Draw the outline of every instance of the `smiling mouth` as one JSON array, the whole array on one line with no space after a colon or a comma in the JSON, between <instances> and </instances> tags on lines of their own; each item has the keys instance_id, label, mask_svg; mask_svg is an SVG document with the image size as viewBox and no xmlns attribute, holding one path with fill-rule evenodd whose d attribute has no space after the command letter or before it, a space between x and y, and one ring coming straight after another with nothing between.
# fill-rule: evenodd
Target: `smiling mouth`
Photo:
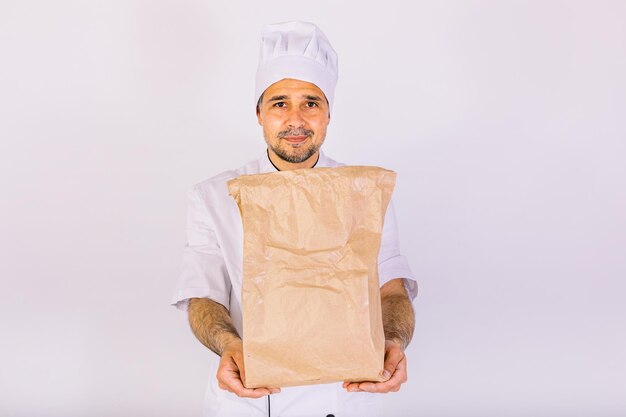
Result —
<instances>
[{"instance_id":1,"label":"smiling mouth","mask_svg":"<svg viewBox=\"0 0 626 417\"><path fill-rule=\"evenodd\" d=\"M312 137L314 133L312 130L301 127L302 128L293 128L287 129L278 133L278 138L286 140L288 144L295 146L301 144L307 140L307 138Z\"/></svg>"},{"instance_id":2,"label":"smiling mouth","mask_svg":"<svg viewBox=\"0 0 626 417\"><path fill-rule=\"evenodd\" d=\"M298 144L303 142L310 136L304 135L301 135L297 136L284 136L283 139L292 144Z\"/></svg>"}]
</instances>

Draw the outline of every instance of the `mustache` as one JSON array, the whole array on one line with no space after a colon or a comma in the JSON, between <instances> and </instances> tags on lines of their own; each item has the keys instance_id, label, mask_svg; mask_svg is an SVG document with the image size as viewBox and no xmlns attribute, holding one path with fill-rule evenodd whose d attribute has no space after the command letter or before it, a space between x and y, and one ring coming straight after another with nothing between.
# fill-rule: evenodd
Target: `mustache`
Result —
<instances>
[{"instance_id":1,"label":"mustache","mask_svg":"<svg viewBox=\"0 0 626 417\"><path fill-rule=\"evenodd\" d=\"M312 130L303 128L298 128L296 129L290 129L282 131L279 132L277 136L282 139L286 136L311 136L315 133Z\"/></svg>"}]
</instances>

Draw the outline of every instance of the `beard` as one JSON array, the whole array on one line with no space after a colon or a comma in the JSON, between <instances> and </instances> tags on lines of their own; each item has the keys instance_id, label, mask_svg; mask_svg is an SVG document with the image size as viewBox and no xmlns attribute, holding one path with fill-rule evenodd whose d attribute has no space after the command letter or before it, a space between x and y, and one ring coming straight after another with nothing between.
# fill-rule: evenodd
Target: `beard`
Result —
<instances>
[{"instance_id":1,"label":"beard","mask_svg":"<svg viewBox=\"0 0 626 417\"><path fill-rule=\"evenodd\" d=\"M279 141L277 145L273 145L266 139L266 141L271 150L281 159L290 163L300 163L306 161L318 151L322 143L318 144L311 143L305 149L302 144L292 145L282 141L282 137L293 135L293 136L304 135L311 137L314 133L312 130L304 129L293 129L291 130L281 131L278 135ZM282 143L284 146L280 147Z\"/></svg>"},{"instance_id":2,"label":"beard","mask_svg":"<svg viewBox=\"0 0 626 417\"><path fill-rule=\"evenodd\" d=\"M300 150L301 147L294 147L291 145L286 145L290 148L286 149L281 147L268 144L272 151L281 159L287 162L292 163L300 163L306 161L318 151L320 147L319 145L311 144L304 149Z\"/></svg>"}]
</instances>

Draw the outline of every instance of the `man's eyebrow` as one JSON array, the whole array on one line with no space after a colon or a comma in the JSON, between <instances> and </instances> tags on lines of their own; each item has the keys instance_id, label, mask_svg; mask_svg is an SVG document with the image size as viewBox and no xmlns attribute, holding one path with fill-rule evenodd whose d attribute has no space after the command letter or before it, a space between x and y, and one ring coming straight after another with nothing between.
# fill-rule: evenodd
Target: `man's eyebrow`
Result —
<instances>
[{"instance_id":1,"label":"man's eyebrow","mask_svg":"<svg viewBox=\"0 0 626 417\"><path fill-rule=\"evenodd\" d=\"M289 98L287 95L277 95L279 96L274 96L269 99L268 101L281 101L285 100Z\"/></svg>"},{"instance_id":2,"label":"man's eyebrow","mask_svg":"<svg viewBox=\"0 0 626 417\"><path fill-rule=\"evenodd\" d=\"M312 101L322 101L322 99L320 96L307 94L303 94L301 97L307 100ZM268 100L269 102L276 101L280 101L289 100L289 96L287 95L276 95L278 96L273 96Z\"/></svg>"}]
</instances>

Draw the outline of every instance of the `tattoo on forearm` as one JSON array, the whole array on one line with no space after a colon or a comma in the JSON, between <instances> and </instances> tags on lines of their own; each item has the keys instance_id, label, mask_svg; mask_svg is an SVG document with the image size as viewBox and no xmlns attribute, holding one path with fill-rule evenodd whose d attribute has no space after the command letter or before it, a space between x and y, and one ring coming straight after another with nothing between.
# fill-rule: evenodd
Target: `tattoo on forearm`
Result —
<instances>
[{"instance_id":1,"label":"tattoo on forearm","mask_svg":"<svg viewBox=\"0 0 626 417\"><path fill-rule=\"evenodd\" d=\"M382 298L383 325L386 340L393 340L401 343L403 350L407 347L411 340L414 332L415 319L413 307L411 301L406 295L396 294L391 294Z\"/></svg>"},{"instance_id":2,"label":"tattoo on forearm","mask_svg":"<svg viewBox=\"0 0 626 417\"><path fill-rule=\"evenodd\" d=\"M233 324L228 311L223 305L209 299L203 299L198 298L189 300L189 321L191 329L200 342L219 356L223 354L226 344L229 342L240 338Z\"/></svg>"}]
</instances>

